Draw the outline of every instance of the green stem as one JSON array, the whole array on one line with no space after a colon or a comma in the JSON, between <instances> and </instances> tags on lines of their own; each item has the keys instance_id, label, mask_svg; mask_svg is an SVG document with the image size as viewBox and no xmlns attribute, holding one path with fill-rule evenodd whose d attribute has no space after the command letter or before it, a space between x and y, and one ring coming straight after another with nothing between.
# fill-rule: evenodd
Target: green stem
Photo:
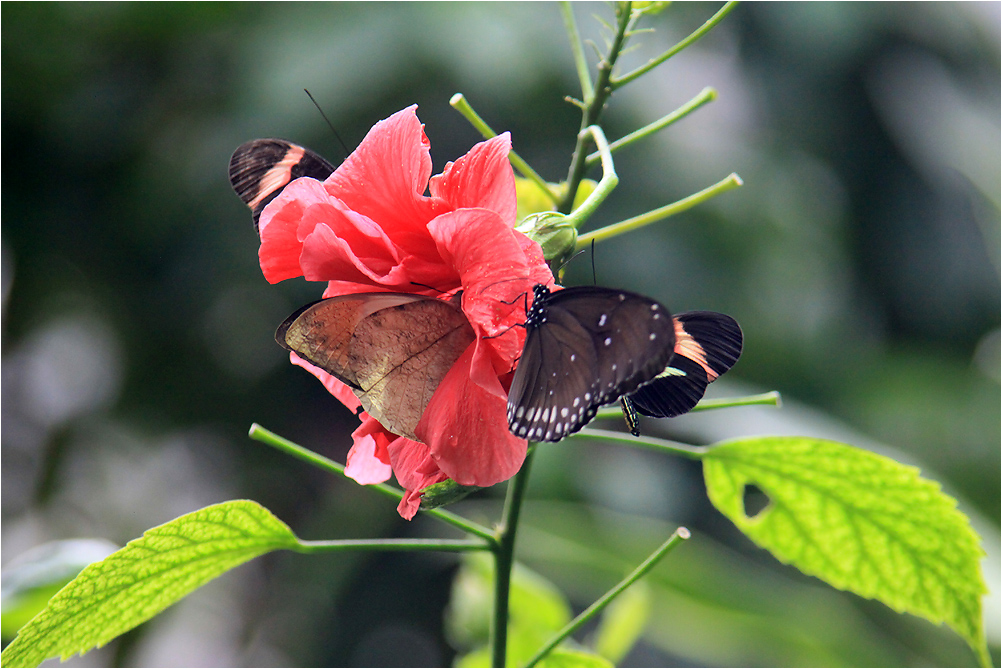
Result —
<instances>
[{"instance_id":1,"label":"green stem","mask_svg":"<svg viewBox=\"0 0 1002 669\"><path fill-rule=\"evenodd\" d=\"M728 2L715 14L698 29L657 58L649 61L644 65L623 76L614 78L610 81L611 87L615 89L627 84L653 69L673 56L686 48L706 34L730 12L738 3L732 0Z\"/></svg>"},{"instance_id":2,"label":"green stem","mask_svg":"<svg viewBox=\"0 0 1002 669\"><path fill-rule=\"evenodd\" d=\"M579 251L589 246L593 240L600 241L620 235L680 213L717 195L742 185L742 181L737 174L733 173L726 178L716 184L676 202L635 217L620 222L579 236L576 246L575 251Z\"/></svg>"},{"instance_id":3,"label":"green stem","mask_svg":"<svg viewBox=\"0 0 1002 669\"><path fill-rule=\"evenodd\" d=\"M769 405L779 407L782 403L780 394L777 390L761 394L741 397L712 399L702 399L690 412L694 412L715 409L759 405ZM601 408L596 415L595 419L611 419L620 416L622 412L618 407Z\"/></svg>"},{"instance_id":4,"label":"green stem","mask_svg":"<svg viewBox=\"0 0 1002 669\"><path fill-rule=\"evenodd\" d=\"M495 592L494 613L490 636L490 642L492 654L492 667L506 667L507 633L511 576L514 559L514 548L518 527L518 521L528 484L529 475L536 446L530 445L524 462L521 468L511 481L508 488L502 521L497 537L498 547L494 552L495 560Z\"/></svg>"},{"instance_id":5,"label":"green stem","mask_svg":"<svg viewBox=\"0 0 1002 669\"><path fill-rule=\"evenodd\" d=\"M658 120L623 137L611 143L609 148L613 152L632 143L655 133L665 128L683 118L705 104L717 98L717 91L711 87L706 87L698 95L681 107ZM593 166L601 157L598 151L588 154L587 161L589 167Z\"/></svg>"},{"instance_id":6,"label":"green stem","mask_svg":"<svg viewBox=\"0 0 1002 669\"><path fill-rule=\"evenodd\" d=\"M568 36L577 73L579 77L583 100L587 100L594 96L586 57L571 5L568 1L564 1L559 4Z\"/></svg>"},{"instance_id":7,"label":"green stem","mask_svg":"<svg viewBox=\"0 0 1002 669\"><path fill-rule=\"evenodd\" d=\"M299 547L295 549L298 553L310 554L364 549L369 550L394 551L442 551L457 552L491 550L491 544L482 540L405 539L372 539L368 540L338 540L300 541Z\"/></svg>"},{"instance_id":8,"label":"green stem","mask_svg":"<svg viewBox=\"0 0 1002 669\"><path fill-rule=\"evenodd\" d=\"M487 139L497 136L496 132L478 115L462 94L457 93L450 100L450 105L462 115ZM508 153L509 161L524 177L534 182L537 187L543 192L552 203L558 203L558 196L542 177L534 171L532 167L513 150Z\"/></svg>"},{"instance_id":9,"label":"green stem","mask_svg":"<svg viewBox=\"0 0 1002 669\"><path fill-rule=\"evenodd\" d=\"M666 554L691 536L689 531L683 527L679 527L674 534L628 576L585 610L577 616L544 645L535 655L526 662L526 667L533 667L564 639L568 637L599 612L617 596L652 569Z\"/></svg>"},{"instance_id":10,"label":"green stem","mask_svg":"<svg viewBox=\"0 0 1002 669\"><path fill-rule=\"evenodd\" d=\"M596 124L612 91L610 83L612 70L625 43L631 14L631 2L616 3L617 21L616 32L606 57L598 63L596 79L592 95L585 98L580 130L566 180L567 189L557 207L558 211L565 214L570 213L578 186L583 178L587 167L587 155L585 151L587 136L582 133L588 127Z\"/></svg>"},{"instance_id":11,"label":"green stem","mask_svg":"<svg viewBox=\"0 0 1002 669\"><path fill-rule=\"evenodd\" d=\"M347 478L344 472L345 466L294 443L254 423L248 432L251 438L331 473ZM455 514L441 509L420 510L421 511L466 532L480 537L494 544L495 534L489 529ZM384 484L372 484L366 486L380 493L398 500L402 499L405 493L394 487Z\"/></svg>"},{"instance_id":12,"label":"green stem","mask_svg":"<svg viewBox=\"0 0 1002 669\"><path fill-rule=\"evenodd\" d=\"M619 180L616 173L609 145L601 128L595 124L582 131L581 135L592 135L602 159L603 176L595 188L589 195L568 217L568 221L577 229L588 219L618 184Z\"/></svg>"},{"instance_id":13,"label":"green stem","mask_svg":"<svg viewBox=\"0 0 1002 669\"><path fill-rule=\"evenodd\" d=\"M703 399L691 410L693 412L706 410L756 405L769 405L781 408L782 404L781 394L777 391L769 391L769 392L756 395L734 398Z\"/></svg>"},{"instance_id":14,"label":"green stem","mask_svg":"<svg viewBox=\"0 0 1002 669\"><path fill-rule=\"evenodd\" d=\"M676 455L694 460L700 460L711 448L695 446L669 440L645 436L638 438L623 432L586 428L579 432L566 438L571 440L588 439L597 439L630 446L644 448Z\"/></svg>"}]
</instances>

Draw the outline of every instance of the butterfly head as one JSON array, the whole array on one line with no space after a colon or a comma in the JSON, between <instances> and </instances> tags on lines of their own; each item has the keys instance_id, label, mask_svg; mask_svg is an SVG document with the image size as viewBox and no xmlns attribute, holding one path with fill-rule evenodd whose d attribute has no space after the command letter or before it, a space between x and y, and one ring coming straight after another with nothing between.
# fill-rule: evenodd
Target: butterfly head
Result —
<instances>
[{"instance_id":1,"label":"butterfly head","mask_svg":"<svg viewBox=\"0 0 1002 669\"><path fill-rule=\"evenodd\" d=\"M536 284L533 289L533 301L526 313L525 327L528 329L538 327L547 321L547 317L546 308L551 292L548 287L543 284Z\"/></svg>"}]
</instances>

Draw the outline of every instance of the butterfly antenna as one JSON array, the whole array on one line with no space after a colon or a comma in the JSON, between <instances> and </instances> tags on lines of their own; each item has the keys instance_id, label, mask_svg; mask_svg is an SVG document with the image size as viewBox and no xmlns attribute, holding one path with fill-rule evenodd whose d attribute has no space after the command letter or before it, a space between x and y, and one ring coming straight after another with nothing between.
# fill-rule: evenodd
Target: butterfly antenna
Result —
<instances>
[{"instance_id":1,"label":"butterfly antenna","mask_svg":"<svg viewBox=\"0 0 1002 669\"><path fill-rule=\"evenodd\" d=\"M351 152L338 133L335 128L326 115L323 110L309 91L304 88L304 91L317 109L333 133L335 137L341 145L347 157Z\"/></svg>"}]
</instances>

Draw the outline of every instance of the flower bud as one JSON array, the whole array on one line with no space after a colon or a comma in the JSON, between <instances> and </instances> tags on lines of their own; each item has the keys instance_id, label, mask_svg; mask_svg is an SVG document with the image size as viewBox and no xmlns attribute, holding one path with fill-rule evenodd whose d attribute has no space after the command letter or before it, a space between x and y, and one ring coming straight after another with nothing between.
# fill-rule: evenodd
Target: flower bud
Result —
<instances>
[{"instance_id":1,"label":"flower bud","mask_svg":"<svg viewBox=\"0 0 1002 669\"><path fill-rule=\"evenodd\" d=\"M517 231L521 232L540 245L542 249L544 258L551 266L558 265L573 253L577 239L577 231L568 216L555 212L538 212L528 216L516 227Z\"/></svg>"},{"instance_id":2,"label":"flower bud","mask_svg":"<svg viewBox=\"0 0 1002 669\"><path fill-rule=\"evenodd\" d=\"M450 479L446 480L429 486L421 490L422 495L420 505L421 509L433 509L453 503L482 488L477 486L463 486Z\"/></svg>"}]
</instances>

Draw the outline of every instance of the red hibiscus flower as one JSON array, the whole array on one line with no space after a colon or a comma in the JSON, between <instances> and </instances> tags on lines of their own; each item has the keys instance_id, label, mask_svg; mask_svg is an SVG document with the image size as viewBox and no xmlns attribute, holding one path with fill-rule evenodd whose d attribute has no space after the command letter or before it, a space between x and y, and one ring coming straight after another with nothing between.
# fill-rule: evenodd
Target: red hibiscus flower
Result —
<instances>
[{"instance_id":1,"label":"red hibiscus flower","mask_svg":"<svg viewBox=\"0 0 1002 669\"><path fill-rule=\"evenodd\" d=\"M517 210L514 178L507 156L511 144L507 134L480 143L433 178L429 144L413 105L376 124L351 156L324 182L304 177L290 183L264 210L260 219L261 246L259 256L264 275L271 283L298 276L329 283L323 297L385 291L447 297L462 289L462 310L477 335L437 388L414 431L420 442L391 433L363 411L348 459L346 473L363 485L385 481L392 471L407 493L397 510L409 520L418 510L421 489L450 478L464 485L489 486L512 477L523 463L527 443L507 431L506 395L512 369L525 339L524 329L513 326L524 319L519 300L536 283L554 283L538 245L513 229ZM359 410L360 402L345 384L292 353L292 362L309 370L350 410Z\"/></svg>"}]
</instances>

